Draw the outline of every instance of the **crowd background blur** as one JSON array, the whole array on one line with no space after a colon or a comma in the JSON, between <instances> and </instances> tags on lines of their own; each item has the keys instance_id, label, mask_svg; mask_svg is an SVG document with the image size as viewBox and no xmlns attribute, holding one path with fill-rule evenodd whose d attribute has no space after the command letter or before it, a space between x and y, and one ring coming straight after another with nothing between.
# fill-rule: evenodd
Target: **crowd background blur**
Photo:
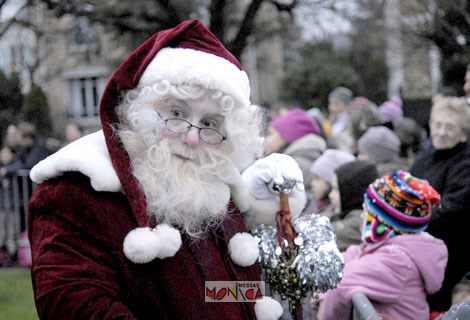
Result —
<instances>
[{"instance_id":1,"label":"crowd background blur","mask_svg":"<svg viewBox=\"0 0 470 320\"><path fill-rule=\"evenodd\" d=\"M398 96L393 96L378 105L364 96L352 97L349 90L339 87L330 92L328 107L324 108L310 108L307 113L322 127L320 135L326 139L327 149L311 163L309 175L310 179L309 200L303 214L319 214L327 216L332 223L337 239L338 248L345 251L349 246L361 243L362 213L362 200L368 184L378 177L387 175L397 170L408 171L417 178L426 180L441 195L441 203L432 207L432 219L426 232L444 241L449 253L448 261L441 289L436 293L427 295L432 320L445 314L448 320L452 314L463 314L470 298L465 291L469 288L459 282L470 269L469 255L465 253L466 245L462 237L465 227L469 225L467 212L470 207L470 158L468 151L468 139L470 131L470 106L467 97L456 97L456 91L446 87L439 88L432 97L432 106L429 118L423 125L404 110L403 100ZM470 69L467 73L465 90L470 92ZM453 298L458 294L462 295L462 299ZM290 113L288 108L283 114Z\"/></svg>"}]
</instances>

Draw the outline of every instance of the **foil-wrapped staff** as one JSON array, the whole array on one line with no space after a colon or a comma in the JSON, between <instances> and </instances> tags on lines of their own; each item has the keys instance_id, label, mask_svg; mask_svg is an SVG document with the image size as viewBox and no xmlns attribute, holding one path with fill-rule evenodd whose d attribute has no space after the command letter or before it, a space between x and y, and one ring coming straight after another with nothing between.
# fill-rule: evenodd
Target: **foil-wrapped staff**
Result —
<instances>
[{"instance_id":1,"label":"foil-wrapped staff","mask_svg":"<svg viewBox=\"0 0 470 320\"><path fill-rule=\"evenodd\" d=\"M342 278L343 274L344 260L335 243L335 235L328 218L315 214L304 215L293 221L290 213L288 196L296 182L284 179L284 184L270 184L270 190L280 196L280 208L276 215L276 226L259 225L253 232L258 242L260 253L259 261L266 281L272 290L280 294L281 298L289 302L289 310L294 320L302 319L303 306L310 292L314 297L317 292L324 292L331 288L335 288Z\"/></svg>"}]
</instances>

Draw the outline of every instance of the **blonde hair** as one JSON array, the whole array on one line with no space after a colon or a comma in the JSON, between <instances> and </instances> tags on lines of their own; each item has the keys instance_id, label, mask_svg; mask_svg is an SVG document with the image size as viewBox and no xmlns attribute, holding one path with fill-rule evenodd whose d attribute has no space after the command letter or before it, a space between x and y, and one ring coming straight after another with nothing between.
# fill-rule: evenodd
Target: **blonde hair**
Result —
<instances>
[{"instance_id":1,"label":"blonde hair","mask_svg":"<svg viewBox=\"0 0 470 320\"><path fill-rule=\"evenodd\" d=\"M441 111L446 111L446 112L450 111L456 113L459 117L459 124L462 130L468 138L470 135L470 107L466 103L464 98L454 97L444 97L438 100L431 108L430 119L431 120L435 118L437 113Z\"/></svg>"}]
</instances>

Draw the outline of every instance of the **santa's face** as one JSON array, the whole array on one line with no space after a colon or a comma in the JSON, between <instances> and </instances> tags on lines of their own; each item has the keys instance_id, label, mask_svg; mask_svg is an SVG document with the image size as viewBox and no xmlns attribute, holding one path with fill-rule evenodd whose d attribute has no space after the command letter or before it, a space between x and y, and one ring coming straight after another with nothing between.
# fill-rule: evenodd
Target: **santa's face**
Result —
<instances>
[{"instance_id":1,"label":"santa's face","mask_svg":"<svg viewBox=\"0 0 470 320\"><path fill-rule=\"evenodd\" d=\"M140 110L131 106L128 117L132 126L130 133L125 134L121 133L121 139L132 160L133 173L139 182L146 196L148 213L156 217L157 221L171 224L194 236L199 236L211 226L220 222L225 216L230 196L229 182L227 172L234 169L224 144L225 135L224 124L225 119L218 101L208 92L196 98L176 99L162 99L150 107L146 105Z\"/></svg>"},{"instance_id":2,"label":"santa's face","mask_svg":"<svg viewBox=\"0 0 470 320\"><path fill-rule=\"evenodd\" d=\"M210 97L209 92L198 98L182 100L172 99L161 104L156 108L165 123L166 129L163 135L162 139L179 139L189 148L193 148L202 145L206 147L218 148L225 138L224 129L223 130L224 117L221 113L221 109L217 101ZM185 159L184 155L175 154L175 158Z\"/></svg>"}]
</instances>

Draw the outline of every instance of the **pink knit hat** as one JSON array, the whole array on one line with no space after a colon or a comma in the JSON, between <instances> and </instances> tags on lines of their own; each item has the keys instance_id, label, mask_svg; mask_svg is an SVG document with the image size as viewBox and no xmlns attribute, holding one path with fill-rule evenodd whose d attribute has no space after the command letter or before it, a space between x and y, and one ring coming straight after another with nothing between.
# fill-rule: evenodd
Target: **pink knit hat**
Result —
<instances>
[{"instance_id":1,"label":"pink knit hat","mask_svg":"<svg viewBox=\"0 0 470 320\"><path fill-rule=\"evenodd\" d=\"M276 129L287 142L290 143L310 133L316 134L320 134L321 130L315 119L310 116L307 112L301 109L296 108L291 110L285 114L275 119L270 123L270 127Z\"/></svg>"},{"instance_id":2,"label":"pink knit hat","mask_svg":"<svg viewBox=\"0 0 470 320\"><path fill-rule=\"evenodd\" d=\"M397 96L393 96L390 100L385 102L381 104L379 108L379 112L380 112L385 121L394 121L402 118L403 116L402 104L402 100L401 98Z\"/></svg>"}]
</instances>

